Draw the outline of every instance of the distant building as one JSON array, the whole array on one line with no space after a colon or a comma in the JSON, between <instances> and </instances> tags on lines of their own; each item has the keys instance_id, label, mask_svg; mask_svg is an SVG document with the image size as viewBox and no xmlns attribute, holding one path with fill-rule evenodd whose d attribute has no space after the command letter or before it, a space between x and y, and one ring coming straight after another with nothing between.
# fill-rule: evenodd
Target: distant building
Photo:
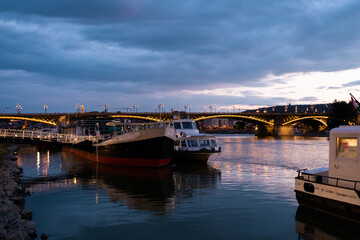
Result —
<instances>
[{"instance_id":1,"label":"distant building","mask_svg":"<svg viewBox=\"0 0 360 240\"><path fill-rule=\"evenodd\" d=\"M212 119L207 119L203 120L203 127L206 128L234 128L232 127L236 124L237 120L225 118L210 118Z\"/></svg>"}]
</instances>

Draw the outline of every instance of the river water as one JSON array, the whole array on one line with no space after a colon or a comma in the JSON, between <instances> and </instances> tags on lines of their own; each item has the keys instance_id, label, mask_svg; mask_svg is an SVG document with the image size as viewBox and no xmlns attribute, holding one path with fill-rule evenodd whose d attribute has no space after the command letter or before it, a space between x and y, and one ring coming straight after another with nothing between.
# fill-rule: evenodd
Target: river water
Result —
<instances>
[{"instance_id":1,"label":"river water","mask_svg":"<svg viewBox=\"0 0 360 240\"><path fill-rule=\"evenodd\" d=\"M304 168L328 167L328 139L296 137L282 139L268 138L257 138L252 135L217 135L217 141L222 147L222 152L211 156L208 164L182 163L159 169L146 169L98 166L65 152L45 149L39 150L29 146L18 151L18 164L24 168L23 179L29 185L28 190L33 194L26 199L26 207L33 211L33 219L36 223L38 235L45 233L52 239L303 239L307 236L322 233L334 236L331 231L305 221L313 219L313 215L301 212L301 220L297 218L298 205L294 193L294 178L297 174L296 170Z\"/></svg>"}]
</instances>

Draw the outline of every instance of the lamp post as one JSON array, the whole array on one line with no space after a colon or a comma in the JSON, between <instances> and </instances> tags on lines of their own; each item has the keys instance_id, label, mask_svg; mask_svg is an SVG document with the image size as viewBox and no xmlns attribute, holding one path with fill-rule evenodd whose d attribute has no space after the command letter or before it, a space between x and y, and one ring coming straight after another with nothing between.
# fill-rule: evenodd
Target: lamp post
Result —
<instances>
[{"instance_id":1,"label":"lamp post","mask_svg":"<svg viewBox=\"0 0 360 240\"><path fill-rule=\"evenodd\" d=\"M192 105L190 104L188 105L189 113L191 113L191 109Z\"/></svg>"},{"instance_id":2,"label":"lamp post","mask_svg":"<svg viewBox=\"0 0 360 240\"><path fill-rule=\"evenodd\" d=\"M48 106L45 102L44 107L45 115L47 112Z\"/></svg>"},{"instance_id":3,"label":"lamp post","mask_svg":"<svg viewBox=\"0 0 360 240\"><path fill-rule=\"evenodd\" d=\"M20 114L22 109L22 107L20 103L17 103L16 107L18 111L18 114Z\"/></svg>"},{"instance_id":4,"label":"lamp post","mask_svg":"<svg viewBox=\"0 0 360 240\"><path fill-rule=\"evenodd\" d=\"M207 106L205 106L203 107L204 111L205 113L207 109Z\"/></svg>"},{"instance_id":5,"label":"lamp post","mask_svg":"<svg viewBox=\"0 0 360 240\"><path fill-rule=\"evenodd\" d=\"M134 106L135 106L136 114L138 112L138 108L139 106L137 102Z\"/></svg>"},{"instance_id":6,"label":"lamp post","mask_svg":"<svg viewBox=\"0 0 360 240\"><path fill-rule=\"evenodd\" d=\"M79 112L81 108L81 104L79 102L78 104L76 104L75 108L77 113L78 112Z\"/></svg>"},{"instance_id":7,"label":"lamp post","mask_svg":"<svg viewBox=\"0 0 360 240\"><path fill-rule=\"evenodd\" d=\"M163 111L164 109L164 104L159 104L159 111Z\"/></svg>"},{"instance_id":8,"label":"lamp post","mask_svg":"<svg viewBox=\"0 0 360 240\"><path fill-rule=\"evenodd\" d=\"M102 104L102 108L104 112L108 112L109 104L108 103L103 105Z\"/></svg>"},{"instance_id":9,"label":"lamp post","mask_svg":"<svg viewBox=\"0 0 360 240\"><path fill-rule=\"evenodd\" d=\"M163 111L164 105L165 104L159 104L158 106L159 112L160 122L161 120L161 112Z\"/></svg>"}]
</instances>

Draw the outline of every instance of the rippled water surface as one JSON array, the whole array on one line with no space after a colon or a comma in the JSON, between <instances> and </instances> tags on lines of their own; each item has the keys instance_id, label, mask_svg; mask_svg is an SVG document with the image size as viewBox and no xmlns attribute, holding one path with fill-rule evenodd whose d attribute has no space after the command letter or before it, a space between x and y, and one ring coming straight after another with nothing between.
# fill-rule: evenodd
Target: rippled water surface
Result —
<instances>
[{"instance_id":1,"label":"rippled water surface","mask_svg":"<svg viewBox=\"0 0 360 240\"><path fill-rule=\"evenodd\" d=\"M45 233L52 239L298 239L304 222L296 220L297 204L294 192L294 179L297 169L308 168L326 167L328 163L328 138L310 138L296 137L284 139L276 139L272 138L260 139L250 135L218 135L217 139L222 148L222 152L211 156L208 164L179 163L160 169L146 169L97 166L67 153L57 150L37 149L29 146L19 151L18 162L24 169L24 179L29 185L31 196L27 198L26 206L32 210L38 234ZM305 219L312 217L305 214Z\"/></svg>"}]
</instances>

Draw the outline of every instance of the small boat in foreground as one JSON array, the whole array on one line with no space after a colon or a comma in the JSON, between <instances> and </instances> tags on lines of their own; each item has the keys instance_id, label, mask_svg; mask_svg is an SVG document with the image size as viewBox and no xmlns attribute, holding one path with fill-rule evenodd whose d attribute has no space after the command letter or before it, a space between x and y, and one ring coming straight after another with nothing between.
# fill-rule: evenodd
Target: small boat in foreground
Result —
<instances>
[{"instance_id":1,"label":"small boat in foreground","mask_svg":"<svg viewBox=\"0 0 360 240\"><path fill-rule=\"evenodd\" d=\"M89 140L80 140L70 144L64 144L63 149L90 160L98 163L122 166L139 167L161 167L169 164L173 153L175 136L174 129L169 124L163 123L129 124L117 123L111 123L110 126L122 126L121 130L118 134L115 130L113 135L96 136L93 141Z\"/></svg>"},{"instance_id":2,"label":"small boat in foreground","mask_svg":"<svg viewBox=\"0 0 360 240\"><path fill-rule=\"evenodd\" d=\"M221 151L221 147L217 145L216 140L214 135L204 134L200 133L198 129L194 120L186 119L179 119L177 120L173 120L173 125L175 129L176 133L176 139L174 152L173 159L178 160L198 161L207 162L211 154L216 153Z\"/></svg>"},{"instance_id":3,"label":"small boat in foreground","mask_svg":"<svg viewBox=\"0 0 360 240\"><path fill-rule=\"evenodd\" d=\"M295 191L297 200L300 205L314 209L360 223L360 126L341 126L330 131L329 151L329 164L328 168L322 168L311 170L299 170L298 175L295 179Z\"/></svg>"}]
</instances>

